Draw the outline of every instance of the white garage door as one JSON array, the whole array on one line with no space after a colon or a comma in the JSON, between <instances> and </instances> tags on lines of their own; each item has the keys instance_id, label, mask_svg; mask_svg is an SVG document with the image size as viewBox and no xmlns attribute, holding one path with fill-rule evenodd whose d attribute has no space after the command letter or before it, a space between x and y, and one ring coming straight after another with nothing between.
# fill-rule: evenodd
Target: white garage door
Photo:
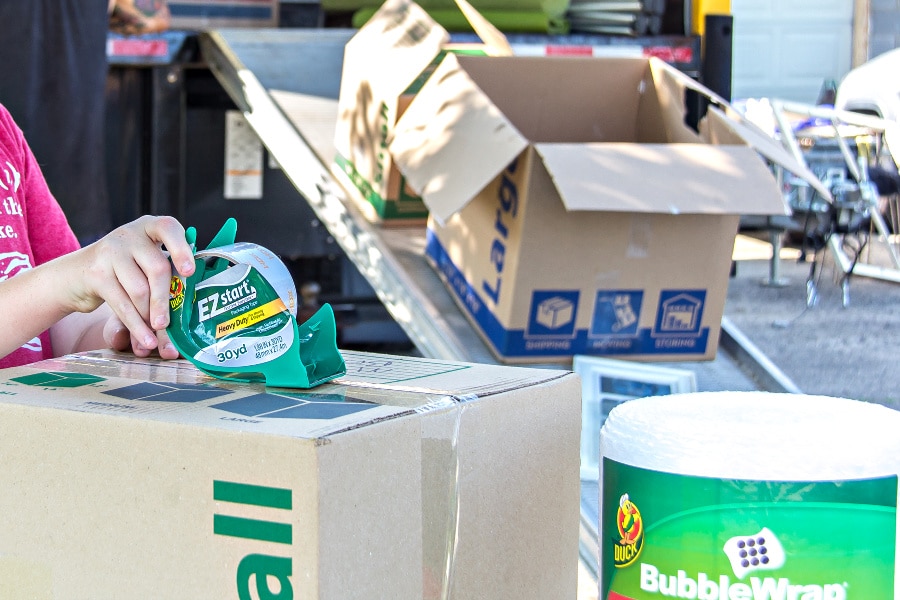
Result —
<instances>
[{"instance_id":1,"label":"white garage door","mask_svg":"<svg viewBox=\"0 0 900 600\"><path fill-rule=\"evenodd\" d=\"M839 82L851 66L853 0L731 0L731 9L734 19L732 96L735 100L754 97L778 98L811 104L815 103L824 82L829 79Z\"/></svg>"}]
</instances>

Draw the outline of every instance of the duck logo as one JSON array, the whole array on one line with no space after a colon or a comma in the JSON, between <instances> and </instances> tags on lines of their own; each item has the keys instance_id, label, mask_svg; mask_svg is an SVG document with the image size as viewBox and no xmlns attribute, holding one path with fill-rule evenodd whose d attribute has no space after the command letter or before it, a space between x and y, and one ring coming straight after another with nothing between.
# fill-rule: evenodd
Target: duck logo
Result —
<instances>
[{"instance_id":1,"label":"duck logo","mask_svg":"<svg viewBox=\"0 0 900 600\"><path fill-rule=\"evenodd\" d=\"M171 310L176 310L183 304L185 295L184 284L180 278L176 276L172 276L170 283L170 306Z\"/></svg>"},{"instance_id":2,"label":"duck logo","mask_svg":"<svg viewBox=\"0 0 900 600\"><path fill-rule=\"evenodd\" d=\"M619 536L614 545L614 564L616 568L624 568L634 563L640 554L644 543L644 529L641 514L636 504L632 502L627 493L621 496L616 516L616 525Z\"/></svg>"}]
</instances>

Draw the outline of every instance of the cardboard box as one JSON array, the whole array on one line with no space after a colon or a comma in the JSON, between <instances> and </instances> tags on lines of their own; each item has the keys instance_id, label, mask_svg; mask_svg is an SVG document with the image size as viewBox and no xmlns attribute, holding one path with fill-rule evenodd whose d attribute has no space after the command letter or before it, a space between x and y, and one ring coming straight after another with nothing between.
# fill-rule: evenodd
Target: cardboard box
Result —
<instances>
[{"instance_id":1,"label":"cardboard box","mask_svg":"<svg viewBox=\"0 0 900 600\"><path fill-rule=\"evenodd\" d=\"M575 598L578 566L580 382L572 372L479 365L347 352L348 377L311 390L277 390L207 378L185 361L163 362L99 351L0 371L0 448L5 462L0 474L0 596L12 598L313 598L318 599Z\"/></svg>"},{"instance_id":2,"label":"cardboard box","mask_svg":"<svg viewBox=\"0 0 900 600\"><path fill-rule=\"evenodd\" d=\"M171 15L171 28L176 29L197 29L202 30L226 27L277 27L279 23L279 3L275 0L167 0L167 5Z\"/></svg>"},{"instance_id":3,"label":"cardboard box","mask_svg":"<svg viewBox=\"0 0 900 600\"><path fill-rule=\"evenodd\" d=\"M424 224L428 212L417 193L410 189L394 165L386 146L395 123L422 84L447 52L464 52L494 55L513 53L503 35L463 0L456 2L484 43L480 44L450 44L450 34L435 22L423 8L408 0L388 0L346 45L338 104L338 119L335 131L335 175L344 183L368 220L382 224Z\"/></svg>"},{"instance_id":4,"label":"cardboard box","mask_svg":"<svg viewBox=\"0 0 900 600\"><path fill-rule=\"evenodd\" d=\"M787 209L771 171L756 152L760 151L819 184L818 180L764 134L727 114L727 103L664 62L654 58L484 57L447 55L398 122L389 150L414 189L419 190L429 210L427 254L461 307L502 362L567 361L576 353L643 360L702 360L715 358L735 238L740 214L787 214ZM698 131L685 124L688 89L722 107L710 106Z\"/></svg>"}]
</instances>

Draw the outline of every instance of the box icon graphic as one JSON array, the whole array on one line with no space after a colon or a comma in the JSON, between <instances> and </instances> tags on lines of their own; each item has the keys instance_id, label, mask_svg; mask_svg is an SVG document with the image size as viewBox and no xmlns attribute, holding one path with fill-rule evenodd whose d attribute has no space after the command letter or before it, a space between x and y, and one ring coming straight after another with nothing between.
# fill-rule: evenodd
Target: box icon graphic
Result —
<instances>
[{"instance_id":1,"label":"box icon graphic","mask_svg":"<svg viewBox=\"0 0 900 600\"><path fill-rule=\"evenodd\" d=\"M528 329L529 335L538 335L569 336L574 335L575 323L575 316L577 312L579 292L575 291L548 291L535 291L532 296L532 306Z\"/></svg>"}]
</instances>

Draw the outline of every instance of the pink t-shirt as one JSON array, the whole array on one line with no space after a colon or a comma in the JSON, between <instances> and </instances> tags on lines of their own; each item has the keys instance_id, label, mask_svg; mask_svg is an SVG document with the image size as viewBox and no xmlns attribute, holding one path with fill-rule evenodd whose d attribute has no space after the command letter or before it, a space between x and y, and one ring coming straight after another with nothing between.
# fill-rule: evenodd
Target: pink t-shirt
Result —
<instances>
[{"instance_id":1,"label":"pink t-shirt","mask_svg":"<svg viewBox=\"0 0 900 600\"><path fill-rule=\"evenodd\" d=\"M48 188L40 168L21 131L5 107L0 104L0 281L79 248L79 244L60 207ZM54 356L48 331L0 360L0 368L26 364ZM0 318L14 319L26 317L28 307L23 306L21 315L2 315Z\"/></svg>"}]
</instances>

